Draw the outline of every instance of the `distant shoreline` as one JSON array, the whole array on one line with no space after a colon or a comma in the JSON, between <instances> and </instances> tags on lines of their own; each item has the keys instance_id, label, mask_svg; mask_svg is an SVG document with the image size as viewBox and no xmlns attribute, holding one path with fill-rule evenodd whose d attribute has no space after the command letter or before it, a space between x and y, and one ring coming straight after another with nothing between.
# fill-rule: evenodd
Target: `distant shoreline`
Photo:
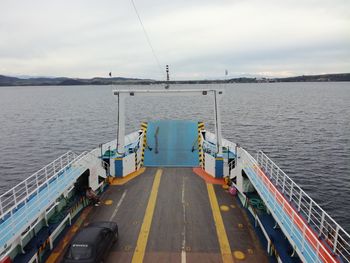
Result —
<instances>
[{"instance_id":1,"label":"distant shoreline","mask_svg":"<svg viewBox=\"0 0 350 263\"><path fill-rule=\"evenodd\" d=\"M59 77L61 78L31 78L25 79L0 75L0 86L60 86L83 85L142 85L165 84L168 82L164 81L160 81L149 79L125 78L121 77L105 78L93 78L89 79L71 78ZM350 81L350 73L341 73L337 74L307 75L282 78L249 78L247 77L233 78L222 80L193 80L169 81L169 84L213 84L236 83L267 83L290 82L343 82Z\"/></svg>"}]
</instances>

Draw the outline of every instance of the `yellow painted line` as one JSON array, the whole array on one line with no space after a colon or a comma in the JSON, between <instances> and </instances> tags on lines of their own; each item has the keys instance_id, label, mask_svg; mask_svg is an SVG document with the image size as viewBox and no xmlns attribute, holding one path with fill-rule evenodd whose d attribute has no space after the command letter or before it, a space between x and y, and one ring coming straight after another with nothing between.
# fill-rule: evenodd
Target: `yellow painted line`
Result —
<instances>
[{"instance_id":1,"label":"yellow painted line","mask_svg":"<svg viewBox=\"0 0 350 263\"><path fill-rule=\"evenodd\" d=\"M132 262L133 263L138 263L143 262L149 234L152 221L157 198L158 191L160 183L162 173L162 169L158 169L155 176L151 192L148 203L143 221L137 242L137 244L133 255Z\"/></svg>"},{"instance_id":2,"label":"yellow painted line","mask_svg":"<svg viewBox=\"0 0 350 263\"><path fill-rule=\"evenodd\" d=\"M145 168L140 168L140 169L122 178L113 178L115 177L110 178L110 185L122 185L133 179L143 173L147 169Z\"/></svg>"},{"instance_id":3,"label":"yellow painted line","mask_svg":"<svg viewBox=\"0 0 350 263\"><path fill-rule=\"evenodd\" d=\"M233 263L234 261L232 255L230 246L224 225L222 217L220 211L216 195L212 184L207 184L208 195L209 197L210 203L213 215L217 233L223 263Z\"/></svg>"}]
</instances>

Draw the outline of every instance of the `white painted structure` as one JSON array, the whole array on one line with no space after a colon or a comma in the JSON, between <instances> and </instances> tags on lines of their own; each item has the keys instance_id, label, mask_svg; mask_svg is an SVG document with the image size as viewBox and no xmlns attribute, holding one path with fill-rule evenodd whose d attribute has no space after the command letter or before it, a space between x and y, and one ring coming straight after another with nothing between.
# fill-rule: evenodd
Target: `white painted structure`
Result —
<instances>
[{"instance_id":1,"label":"white painted structure","mask_svg":"<svg viewBox=\"0 0 350 263\"><path fill-rule=\"evenodd\" d=\"M223 90L205 89L192 89L172 90L166 89L168 90L114 90L113 93L116 96L118 105L117 118L118 122L117 133L117 149L119 154L123 154L125 151L125 111L125 99L130 97L137 96L158 96L156 97L165 96L191 96L196 97L209 95L209 94L213 96L214 107L214 111L215 133L217 139L215 143L218 150L218 154L222 154L222 144L221 123L221 119L219 109L219 103L221 99L223 94Z\"/></svg>"},{"instance_id":2,"label":"white painted structure","mask_svg":"<svg viewBox=\"0 0 350 263\"><path fill-rule=\"evenodd\" d=\"M213 177L215 177L215 172L216 158L213 156L207 153L205 153L205 169L206 173L207 173Z\"/></svg>"}]
</instances>

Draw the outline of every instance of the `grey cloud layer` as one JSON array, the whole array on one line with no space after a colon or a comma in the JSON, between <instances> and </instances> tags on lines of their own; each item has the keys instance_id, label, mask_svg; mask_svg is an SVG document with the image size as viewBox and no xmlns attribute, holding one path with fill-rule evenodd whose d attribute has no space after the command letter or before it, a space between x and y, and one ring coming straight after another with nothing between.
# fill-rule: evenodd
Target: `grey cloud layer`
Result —
<instances>
[{"instance_id":1,"label":"grey cloud layer","mask_svg":"<svg viewBox=\"0 0 350 263\"><path fill-rule=\"evenodd\" d=\"M350 2L342 0L327 1L323 0L292 1L224 0L217 1L201 0L181 0L177 1L153 0L146 1L134 0L161 63L172 65L172 76L178 79L222 77L224 70L228 69L232 76L244 74L271 75L275 76L332 72L350 72ZM133 9L129 0L110 1L38 1L2 0L0 12L0 74L15 74L83 77L104 76L111 70L116 75L131 77L163 78L164 74L159 71Z\"/></svg>"}]
</instances>

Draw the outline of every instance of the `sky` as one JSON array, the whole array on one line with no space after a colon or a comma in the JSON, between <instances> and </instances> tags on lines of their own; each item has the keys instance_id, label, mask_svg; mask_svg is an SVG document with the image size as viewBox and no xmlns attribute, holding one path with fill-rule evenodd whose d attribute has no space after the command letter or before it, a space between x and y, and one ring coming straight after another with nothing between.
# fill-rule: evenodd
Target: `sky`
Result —
<instances>
[{"instance_id":1,"label":"sky","mask_svg":"<svg viewBox=\"0 0 350 263\"><path fill-rule=\"evenodd\" d=\"M22 76L60 76L82 78L107 77L109 72L116 76L165 80L165 65L169 64L171 80L202 79L219 79L244 76L275 77L330 73L350 73L350 0L344 0L150 0L133 0L152 46L150 46L135 11L131 0L61 0L57 1L43 0L0 0L0 75ZM229 76L224 76L227 69Z\"/></svg>"}]
</instances>

